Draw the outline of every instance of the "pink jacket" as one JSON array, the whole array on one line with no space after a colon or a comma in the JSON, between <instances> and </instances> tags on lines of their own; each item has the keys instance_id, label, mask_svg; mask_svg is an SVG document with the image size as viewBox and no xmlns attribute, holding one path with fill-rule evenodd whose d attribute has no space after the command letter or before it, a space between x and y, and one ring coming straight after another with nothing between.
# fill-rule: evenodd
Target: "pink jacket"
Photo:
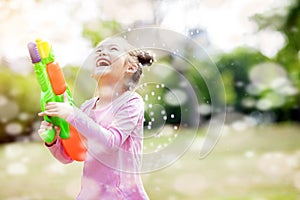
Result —
<instances>
[{"instance_id":1,"label":"pink jacket","mask_svg":"<svg viewBox=\"0 0 300 200\"><path fill-rule=\"evenodd\" d=\"M93 98L85 102L80 109L74 107L73 113L67 117L67 121L75 127L80 133L86 137L88 149L84 163L83 173L81 183L81 190L76 200L96 200L100 199L109 200L142 200L149 199L144 189L139 172L141 167L143 134L143 122L144 104L142 99L137 93L133 92L127 91L108 105L100 109L94 109L98 98ZM69 163L73 161L65 152L61 144L60 140L54 145L48 148L56 159L63 163Z\"/></svg>"}]
</instances>

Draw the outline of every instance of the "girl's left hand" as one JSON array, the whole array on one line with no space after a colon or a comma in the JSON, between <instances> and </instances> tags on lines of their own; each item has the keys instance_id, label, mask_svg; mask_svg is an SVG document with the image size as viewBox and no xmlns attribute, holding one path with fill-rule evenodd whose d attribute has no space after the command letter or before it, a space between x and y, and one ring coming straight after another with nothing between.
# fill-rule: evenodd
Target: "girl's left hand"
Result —
<instances>
[{"instance_id":1,"label":"girl's left hand","mask_svg":"<svg viewBox=\"0 0 300 200\"><path fill-rule=\"evenodd\" d=\"M66 119L68 116L68 115L72 113L73 109L72 107L67 100L67 96L65 93L64 98L64 102L48 102L45 107L45 111L43 112L38 113L39 116L45 116L45 115L49 116L53 116L62 118Z\"/></svg>"}]
</instances>

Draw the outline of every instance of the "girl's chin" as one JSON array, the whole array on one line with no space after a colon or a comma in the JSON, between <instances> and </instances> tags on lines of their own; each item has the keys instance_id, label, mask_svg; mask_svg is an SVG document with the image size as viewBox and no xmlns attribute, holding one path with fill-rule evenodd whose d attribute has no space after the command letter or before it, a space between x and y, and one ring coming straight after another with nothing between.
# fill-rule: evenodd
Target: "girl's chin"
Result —
<instances>
[{"instance_id":1,"label":"girl's chin","mask_svg":"<svg viewBox=\"0 0 300 200\"><path fill-rule=\"evenodd\" d=\"M107 74L111 72L111 68L109 67L103 67L99 68L96 68L93 73L96 75L98 74L101 75Z\"/></svg>"}]
</instances>

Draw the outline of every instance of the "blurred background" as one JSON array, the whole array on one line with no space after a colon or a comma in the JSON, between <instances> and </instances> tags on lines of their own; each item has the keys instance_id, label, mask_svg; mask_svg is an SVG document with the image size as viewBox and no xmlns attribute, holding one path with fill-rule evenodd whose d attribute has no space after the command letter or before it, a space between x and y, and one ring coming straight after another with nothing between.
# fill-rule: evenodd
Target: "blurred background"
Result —
<instances>
[{"instance_id":1,"label":"blurred background","mask_svg":"<svg viewBox=\"0 0 300 200\"><path fill-rule=\"evenodd\" d=\"M157 27L178 33L202 47L208 55L200 59L193 59L192 55L196 51L186 46L182 47L184 56L193 62L184 62L173 53L158 57L157 63L150 72L146 70L141 84L148 82L150 77L161 85L146 88L141 94L146 102L145 123L145 133L151 135L151 131L158 131L166 137L156 137L155 141L145 140L145 151L159 150L173 141L170 137L197 129L197 133L190 147L184 154L168 167L143 175L145 187L151 199L188 200L199 199L252 200L292 200L300 199L300 109L299 105L300 73L300 0L188 0L122 0L63 0L59 1L47 0L0 0L0 6L0 181L0 199L74 199L79 191L82 163L63 165L54 160L44 147L36 132L42 119L36 115L40 110L40 91L27 50L27 43L38 37L45 38L52 43L57 60L63 69L67 81L75 96L75 100L78 105L92 96L94 88L86 78L78 75L85 60L97 43L105 38L125 31L129 32L137 28ZM225 121L220 121L222 128L221 135L214 149L204 158L199 156L209 122L219 117L221 113L226 113ZM225 94L221 95L223 91L216 91L215 100L225 109L219 110L214 108L206 79L197 72L212 64L218 71L225 89ZM180 84L180 76L184 78L192 87L197 97L197 104L191 104L189 91ZM156 113L148 110L155 104L162 101L163 108ZM159 70L162 65L171 67L176 70ZM186 107L194 112L182 112L182 107ZM164 84L172 87L172 93ZM196 115L200 120L193 121ZM173 101L173 96L179 99ZM157 120L160 116L164 120Z\"/></svg>"}]
</instances>

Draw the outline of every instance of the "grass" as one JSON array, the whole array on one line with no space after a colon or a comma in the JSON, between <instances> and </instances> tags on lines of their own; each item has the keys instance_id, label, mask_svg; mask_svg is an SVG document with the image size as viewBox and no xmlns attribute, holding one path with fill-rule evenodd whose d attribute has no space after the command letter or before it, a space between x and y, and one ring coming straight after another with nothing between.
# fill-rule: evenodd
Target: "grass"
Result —
<instances>
[{"instance_id":1,"label":"grass","mask_svg":"<svg viewBox=\"0 0 300 200\"><path fill-rule=\"evenodd\" d=\"M213 151L205 159L200 159L199 153L203 139L201 134L204 130L200 131L189 150L179 159L169 167L150 173L143 174L144 185L151 199L156 200L162 199L167 200L197 200L202 199L213 200L300 200L300 127L293 125L273 125L253 128L242 131L236 131L229 129L222 136ZM82 163L63 165L54 160L48 151L39 143L15 143L0 146L0 179L1 183L0 198L4 200L46 199L74 199L79 191ZM172 141L162 137L156 140L154 144L150 145L151 141L145 141L145 146L154 146L163 143Z\"/></svg>"}]
</instances>

